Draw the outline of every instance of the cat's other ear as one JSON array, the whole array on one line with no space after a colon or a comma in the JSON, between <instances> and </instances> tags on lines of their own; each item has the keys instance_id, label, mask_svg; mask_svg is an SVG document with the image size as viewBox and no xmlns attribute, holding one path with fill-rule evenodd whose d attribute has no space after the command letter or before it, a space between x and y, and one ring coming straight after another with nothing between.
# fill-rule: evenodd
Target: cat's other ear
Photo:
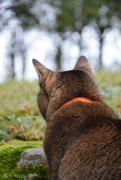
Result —
<instances>
[{"instance_id":1,"label":"cat's other ear","mask_svg":"<svg viewBox=\"0 0 121 180\"><path fill-rule=\"evenodd\" d=\"M43 77L44 77L48 74L50 70L43 65L38 61L35 59L32 60L32 61L36 71L39 77L40 81L41 81Z\"/></svg>"},{"instance_id":2,"label":"cat's other ear","mask_svg":"<svg viewBox=\"0 0 121 180\"><path fill-rule=\"evenodd\" d=\"M96 80L93 74L92 69L86 57L84 56L80 56L75 65L74 70L81 70L85 72L96 82Z\"/></svg>"}]
</instances>

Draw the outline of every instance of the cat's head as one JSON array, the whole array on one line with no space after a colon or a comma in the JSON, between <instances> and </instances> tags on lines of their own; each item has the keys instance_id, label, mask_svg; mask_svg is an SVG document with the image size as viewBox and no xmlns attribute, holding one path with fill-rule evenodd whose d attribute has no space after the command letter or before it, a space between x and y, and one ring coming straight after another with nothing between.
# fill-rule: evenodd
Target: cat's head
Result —
<instances>
[{"instance_id":1,"label":"cat's head","mask_svg":"<svg viewBox=\"0 0 121 180\"><path fill-rule=\"evenodd\" d=\"M41 113L46 120L56 111L66 102L76 97L83 97L88 98L93 101L97 101L104 102L104 100L101 95L96 83L96 80L94 76L90 65L86 57L82 56L77 60L77 61L73 70L69 71L59 72L54 72L50 70L43 65L39 62L37 60L33 59L33 64L35 68L39 78L40 91L37 97L38 105Z\"/></svg>"}]
</instances>

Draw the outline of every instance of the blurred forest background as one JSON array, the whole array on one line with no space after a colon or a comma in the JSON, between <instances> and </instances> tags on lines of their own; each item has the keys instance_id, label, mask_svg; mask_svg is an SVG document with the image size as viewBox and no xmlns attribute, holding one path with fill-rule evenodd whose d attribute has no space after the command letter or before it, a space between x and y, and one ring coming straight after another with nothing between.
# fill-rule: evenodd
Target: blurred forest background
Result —
<instances>
[{"instance_id":1,"label":"blurred forest background","mask_svg":"<svg viewBox=\"0 0 121 180\"><path fill-rule=\"evenodd\" d=\"M26 76L29 70L29 79L32 80L35 72L35 77L37 77L36 73L32 64L32 58L35 58L52 70L65 70L72 69L77 59L81 55L86 55L92 66L94 66L97 81L103 95L108 105L113 108L119 118L121 118L121 0L0 0L0 103L0 141L8 141L12 139L33 140L43 140L46 124L38 110L36 99L36 96L39 90L38 83L37 81L30 82L26 81L25 82ZM23 81L17 81L18 79ZM108 69L109 71L104 71Z\"/></svg>"},{"instance_id":2,"label":"blurred forest background","mask_svg":"<svg viewBox=\"0 0 121 180\"><path fill-rule=\"evenodd\" d=\"M75 0L16 0L0 0L0 37L4 36L5 46L4 54L5 54L4 58L0 57L0 61L3 61L4 66L6 69L6 78L11 78L15 79L17 77L17 73L20 71L22 79L23 78L27 69L27 64L28 58L35 58L32 53L32 49L35 42L41 42L44 36L46 37L43 45L44 46L40 45L40 57L45 49L45 56L44 56L46 63L53 64L53 67L58 70L63 69L63 64L70 64L71 58L76 59L82 54L87 55L89 59L95 67L97 69L102 69L105 65L105 61L109 61L111 59L105 60L105 54L112 54L113 60L112 69L116 69L121 67L121 42L120 34L121 32L121 4L120 0ZM114 46L115 48L113 53L113 49L107 52L105 50L107 42L108 37L110 37L113 48ZM51 45L50 49L48 46L49 42ZM1 42L1 48L3 45Z\"/></svg>"}]
</instances>

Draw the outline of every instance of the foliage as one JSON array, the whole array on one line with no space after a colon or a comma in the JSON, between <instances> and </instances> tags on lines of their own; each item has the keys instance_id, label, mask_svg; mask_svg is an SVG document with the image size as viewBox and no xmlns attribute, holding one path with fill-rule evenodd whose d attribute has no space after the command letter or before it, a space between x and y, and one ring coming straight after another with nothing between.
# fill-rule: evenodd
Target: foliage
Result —
<instances>
[{"instance_id":1,"label":"foliage","mask_svg":"<svg viewBox=\"0 0 121 180\"><path fill-rule=\"evenodd\" d=\"M16 62L19 61L19 64L21 60L22 68L22 75L24 79L25 68L26 69L27 49L28 44L25 41L25 32L31 31L31 30L40 28L40 24L42 28L42 23L40 23L40 20L40 19L44 17L44 14L46 10L44 12L42 9L43 0L41 3L39 3L40 1L36 0L37 1L29 0L22 0L24 1L18 0L12 0L14 1L8 0L4 1L2 0L0 3L0 20L1 18L0 25L0 32L1 32L5 31L9 33L9 35L7 39L7 52L6 54L8 62L7 63L7 69L8 67L9 71L7 71L7 78L11 79L9 78L15 79L16 77L16 72L15 70ZM38 2L39 4L39 6L38 7Z\"/></svg>"},{"instance_id":2,"label":"foliage","mask_svg":"<svg viewBox=\"0 0 121 180\"><path fill-rule=\"evenodd\" d=\"M38 20L35 15L31 9L33 4L32 0L30 3L27 3L27 1L22 1L24 2L14 0L13 1L9 1L5 2L6 1L1 1L0 12L0 19L1 17L0 25L0 29L1 31L5 30L9 30L10 38L9 36L7 46L8 65L9 71L7 71L7 75L10 79L11 76L14 80L16 76L15 67L16 59L18 59L22 61L22 71L23 77L24 77L26 62L26 50L27 52L26 44L24 40L24 31L25 31L32 28L33 26L37 26L39 24L39 20Z\"/></svg>"},{"instance_id":3,"label":"foliage","mask_svg":"<svg viewBox=\"0 0 121 180\"><path fill-rule=\"evenodd\" d=\"M78 0L72 0L71 2L68 0L61 0L61 3L54 3L54 0L53 2L54 6L59 8L59 11L56 18L57 26L56 24L57 30L57 32L59 32L63 38L65 40L69 39L70 40L72 36L72 33L76 33L75 32L79 34L78 39L72 39L72 44L74 40L76 44L80 47L80 52L81 50L83 41L83 37L82 37L84 30L85 32L85 27L91 27L95 30L95 34L97 35L99 46L99 56L97 65L101 68L103 67L103 60L102 62L103 56L103 47L105 42L105 38L106 38L108 33L114 28L121 30L120 22L121 20L121 15L120 10L121 12L121 8L119 5L119 0L113 1L109 1L105 0L99 1L89 0L91 1L85 0L80 1Z\"/></svg>"},{"instance_id":4,"label":"foliage","mask_svg":"<svg viewBox=\"0 0 121 180\"><path fill-rule=\"evenodd\" d=\"M36 0L22 0L24 1L16 0L11 1L7 0L6 2L2 0L0 8L0 15L1 19L0 24L0 28L1 32L7 30L8 30L10 34L10 38L8 38L7 47L7 55L9 71L9 77L16 78L16 73L15 69L16 61L21 60L22 64L22 73L24 78L24 73L26 68L27 50L29 48L25 41L25 33L36 29L41 32L46 32L53 41L54 48L53 59L55 59L55 63L57 64L57 69L61 69L61 63L66 56L69 57L68 55L65 55L64 46L67 42L71 44L76 44L80 51L80 55L84 45L85 40L83 37L83 33L86 27L94 29L97 39L99 46L99 56L97 64L101 67L103 67L103 50L106 38L109 32L114 28L120 31L121 29L121 6L119 6L120 2L119 0L112 1L112 0L107 1L107 0L98 1L90 0L91 1L85 0L71 0L73 1L65 0L56 0L58 1L51 0L47 1L41 0L42 1ZM52 51L51 53L48 55L52 55Z\"/></svg>"}]
</instances>

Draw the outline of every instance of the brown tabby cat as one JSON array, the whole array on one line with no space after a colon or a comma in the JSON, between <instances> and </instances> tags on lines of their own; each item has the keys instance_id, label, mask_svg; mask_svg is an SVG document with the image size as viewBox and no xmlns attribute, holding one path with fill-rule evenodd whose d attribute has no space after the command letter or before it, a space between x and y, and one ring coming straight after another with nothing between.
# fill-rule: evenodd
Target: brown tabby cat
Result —
<instances>
[{"instance_id":1,"label":"brown tabby cat","mask_svg":"<svg viewBox=\"0 0 121 180\"><path fill-rule=\"evenodd\" d=\"M37 97L38 104L40 111L45 119L47 123L47 127L45 135L44 145L44 149L47 156L50 172L51 180L121 180L121 120L117 118L112 109L107 106L97 86L95 78L92 73L90 65L85 56L81 56L78 60L74 68L74 70L62 72L54 72L48 69L36 60L33 59L33 63L39 77L39 83L41 90Z\"/></svg>"}]
</instances>

